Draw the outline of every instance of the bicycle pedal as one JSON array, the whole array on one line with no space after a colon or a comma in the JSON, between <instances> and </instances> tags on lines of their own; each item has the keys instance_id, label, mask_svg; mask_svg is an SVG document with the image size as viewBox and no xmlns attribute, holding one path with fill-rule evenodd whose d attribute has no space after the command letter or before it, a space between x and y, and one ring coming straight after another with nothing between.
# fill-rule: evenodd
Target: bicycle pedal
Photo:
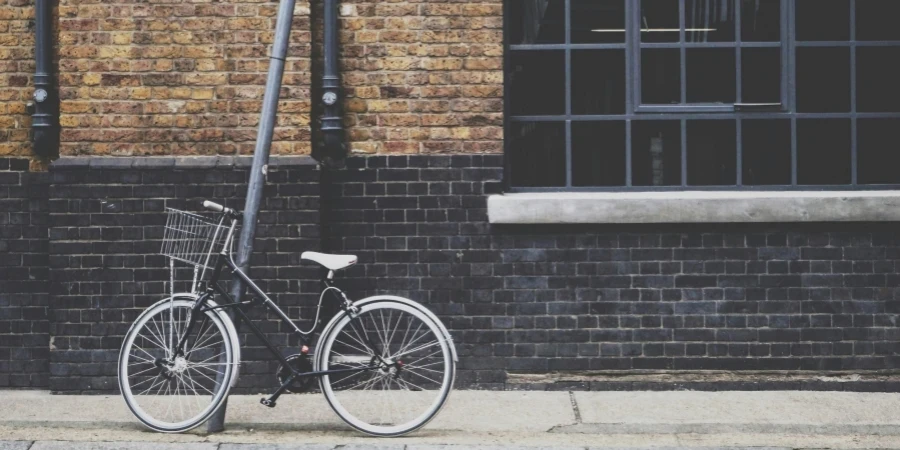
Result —
<instances>
[{"instance_id":1,"label":"bicycle pedal","mask_svg":"<svg viewBox=\"0 0 900 450\"><path fill-rule=\"evenodd\" d=\"M265 398L262 398L260 401L261 404L267 407L272 408L276 407L276 402L270 400Z\"/></svg>"}]
</instances>

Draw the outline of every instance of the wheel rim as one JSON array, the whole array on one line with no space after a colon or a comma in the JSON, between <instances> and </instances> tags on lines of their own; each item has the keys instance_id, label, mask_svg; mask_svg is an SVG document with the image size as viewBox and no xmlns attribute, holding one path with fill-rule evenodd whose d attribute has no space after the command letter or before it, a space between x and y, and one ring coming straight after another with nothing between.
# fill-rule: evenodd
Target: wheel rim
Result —
<instances>
[{"instance_id":1,"label":"wheel rim","mask_svg":"<svg viewBox=\"0 0 900 450\"><path fill-rule=\"evenodd\" d=\"M177 300L172 303L171 315L169 301L161 302L139 318L124 341L119 363L120 387L130 409L144 423L152 428L163 431L184 431L198 425L212 413L227 393L233 368L233 352L225 325L213 311L207 311L197 322L192 333L188 337L183 355L172 355L169 339L176 341L185 333L193 301ZM221 355L225 356L225 362L218 361Z\"/></svg>"},{"instance_id":2,"label":"wheel rim","mask_svg":"<svg viewBox=\"0 0 900 450\"><path fill-rule=\"evenodd\" d=\"M358 368L379 365L378 369L348 374L339 374L322 377L322 387L327 399L337 414L352 426L367 433L382 435L398 435L417 429L432 419L442 406L452 385L453 364L448 341L436 324L423 313L409 306L396 303L377 303L362 307L356 322L345 316L336 324L326 338L320 357L320 369L327 370ZM368 337L377 349L370 348L364 336Z\"/></svg>"}]
</instances>

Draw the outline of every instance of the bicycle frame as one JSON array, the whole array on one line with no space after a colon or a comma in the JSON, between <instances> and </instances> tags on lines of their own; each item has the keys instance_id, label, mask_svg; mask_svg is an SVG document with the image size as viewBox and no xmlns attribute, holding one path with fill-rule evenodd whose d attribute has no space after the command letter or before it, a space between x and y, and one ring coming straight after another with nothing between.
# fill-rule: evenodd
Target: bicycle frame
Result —
<instances>
[{"instance_id":1,"label":"bicycle frame","mask_svg":"<svg viewBox=\"0 0 900 450\"><path fill-rule=\"evenodd\" d=\"M261 403L267 406L273 407L278 397L285 392L296 379L375 370L389 364L378 355L377 348L364 332L362 337L370 348L375 349L374 355L368 366L354 368L323 371L301 372L297 371L256 325L251 320L242 307L246 305L253 306L262 303L285 323L291 326L304 345L309 345L309 339L299 328L256 283L237 267L229 253L237 221L233 219L230 229L222 249L217 255L211 278L208 282L200 281L205 285L192 310L186 330L173 350L175 356L183 353L188 337L191 333L198 317L204 312L212 310L230 308L242 320L247 324L251 331L281 363L283 367L290 368L291 376L267 399L262 399ZM256 296L253 301L235 302L227 292L218 285L222 270L226 267ZM357 320L357 309L341 290L335 287L331 279L334 273L330 272L322 281L325 290L338 292L330 292L341 304L342 310L349 314L351 320ZM213 307L207 306L207 301L216 294L223 296L228 302Z\"/></svg>"}]
</instances>

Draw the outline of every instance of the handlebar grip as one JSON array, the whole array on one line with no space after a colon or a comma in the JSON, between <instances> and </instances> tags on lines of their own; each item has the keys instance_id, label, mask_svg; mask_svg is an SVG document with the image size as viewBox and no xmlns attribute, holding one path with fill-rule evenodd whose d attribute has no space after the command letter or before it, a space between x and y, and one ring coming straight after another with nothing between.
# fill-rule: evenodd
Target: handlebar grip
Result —
<instances>
[{"instance_id":1,"label":"handlebar grip","mask_svg":"<svg viewBox=\"0 0 900 450\"><path fill-rule=\"evenodd\" d=\"M217 212L222 212L226 209L225 208L224 206L210 201L204 201L203 203L203 207L210 210Z\"/></svg>"}]
</instances>

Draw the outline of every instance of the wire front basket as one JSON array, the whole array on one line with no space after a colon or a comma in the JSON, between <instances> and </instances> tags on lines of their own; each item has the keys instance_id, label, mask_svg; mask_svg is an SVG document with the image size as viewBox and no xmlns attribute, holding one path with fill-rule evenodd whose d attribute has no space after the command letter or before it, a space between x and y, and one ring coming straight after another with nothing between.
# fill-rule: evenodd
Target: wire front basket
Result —
<instances>
[{"instance_id":1,"label":"wire front basket","mask_svg":"<svg viewBox=\"0 0 900 450\"><path fill-rule=\"evenodd\" d=\"M223 226L223 222L216 223L202 216L170 208L166 208L168 215L164 233L161 254L170 258L190 264L198 268L210 269L211 254L222 247L226 238L228 227Z\"/></svg>"}]
</instances>

